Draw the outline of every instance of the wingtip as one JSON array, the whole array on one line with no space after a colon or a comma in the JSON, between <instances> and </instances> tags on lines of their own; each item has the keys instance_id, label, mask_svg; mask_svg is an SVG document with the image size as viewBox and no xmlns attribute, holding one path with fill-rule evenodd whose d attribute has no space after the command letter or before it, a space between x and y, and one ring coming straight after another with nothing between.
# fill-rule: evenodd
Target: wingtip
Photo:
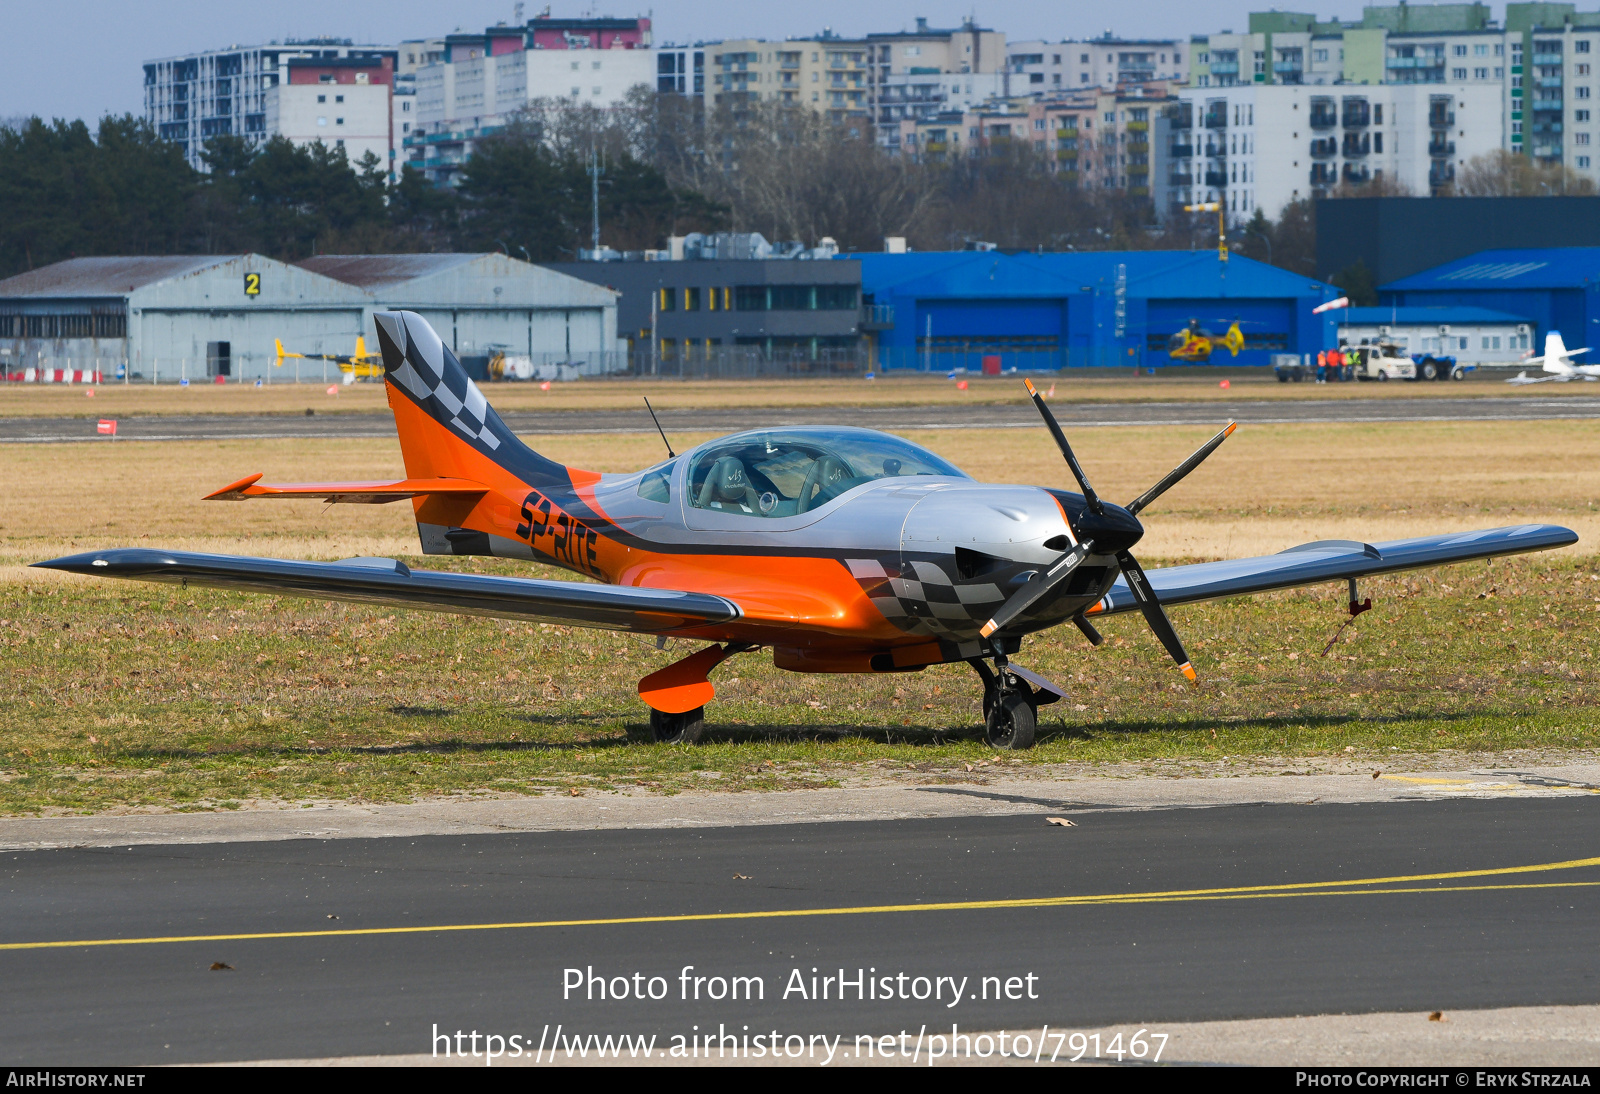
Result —
<instances>
[{"instance_id":1,"label":"wingtip","mask_svg":"<svg viewBox=\"0 0 1600 1094\"><path fill-rule=\"evenodd\" d=\"M244 491L262 478L264 473L258 472L241 479L205 496L203 500L245 500Z\"/></svg>"}]
</instances>

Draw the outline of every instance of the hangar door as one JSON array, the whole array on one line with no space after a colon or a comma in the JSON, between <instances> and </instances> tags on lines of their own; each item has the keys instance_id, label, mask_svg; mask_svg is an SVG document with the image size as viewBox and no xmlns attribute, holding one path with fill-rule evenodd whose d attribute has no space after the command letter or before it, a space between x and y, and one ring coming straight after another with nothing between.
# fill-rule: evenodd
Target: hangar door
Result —
<instances>
[{"instance_id":1,"label":"hangar door","mask_svg":"<svg viewBox=\"0 0 1600 1094\"><path fill-rule=\"evenodd\" d=\"M1220 339L1236 319L1245 338L1243 351L1235 359L1226 348L1218 345L1207 362L1214 365L1271 365L1271 355L1294 349L1294 300L1288 299L1211 298L1191 299L1150 299L1147 304L1144 338L1145 362L1151 365L1207 363L1190 361L1174 361L1167 353L1171 336L1187 328L1192 321Z\"/></svg>"},{"instance_id":2,"label":"hangar door","mask_svg":"<svg viewBox=\"0 0 1600 1094\"><path fill-rule=\"evenodd\" d=\"M986 356L1000 356L1003 368L1061 368L1066 341L1066 312L1064 300L997 300L919 300L917 305L916 346L919 358L935 370L962 367L977 370Z\"/></svg>"}]
</instances>

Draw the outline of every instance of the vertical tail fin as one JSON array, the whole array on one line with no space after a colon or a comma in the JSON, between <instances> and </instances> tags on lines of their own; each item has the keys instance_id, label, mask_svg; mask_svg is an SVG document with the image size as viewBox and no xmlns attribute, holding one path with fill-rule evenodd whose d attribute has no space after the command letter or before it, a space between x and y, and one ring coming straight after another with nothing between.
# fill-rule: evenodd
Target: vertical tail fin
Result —
<instances>
[{"instance_id":1,"label":"vertical tail fin","mask_svg":"<svg viewBox=\"0 0 1600 1094\"><path fill-rule=\"evenodd\" d=\"M1547 333L1544 352L1544 358L1547 363L1559 362L1568 355L1562 336L1559 332L1553 331Z\"/></svg>"},{"instance_id":2,"label":"vertical tail fin","mask_svg":"<svg viewBox=\"0 0 1600 1094\"><path fill-rule=\"evenodd\" d=\"M415 312L380 312L374 316L389 396L408 477L465 478L491 485L504 479L506 471L528 486L571 487L572 475L568 468L536 453L511 432L428 322Z\"/></svg>"}]
</instances>

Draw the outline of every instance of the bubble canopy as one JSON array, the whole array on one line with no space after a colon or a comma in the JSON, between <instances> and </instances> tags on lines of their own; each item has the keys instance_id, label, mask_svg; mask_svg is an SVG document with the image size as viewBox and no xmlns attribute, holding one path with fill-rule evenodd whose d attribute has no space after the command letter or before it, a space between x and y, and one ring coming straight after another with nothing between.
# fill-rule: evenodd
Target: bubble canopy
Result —
<instances>
[{"instance_id":1,"label":"bubble canopy","mask_svg":"<svg viewBox=\"0 0 1600 1094\"><path fill-rule=\"evenodd\" d=\"M688 500L691 507L775 518L813 511L858 485L885 478L944 477L969 480L966 474L927 449L903 439L871 430L833 427L793 428L743 432L707 444L689 453Z\"/></svg>"}]
</instances>

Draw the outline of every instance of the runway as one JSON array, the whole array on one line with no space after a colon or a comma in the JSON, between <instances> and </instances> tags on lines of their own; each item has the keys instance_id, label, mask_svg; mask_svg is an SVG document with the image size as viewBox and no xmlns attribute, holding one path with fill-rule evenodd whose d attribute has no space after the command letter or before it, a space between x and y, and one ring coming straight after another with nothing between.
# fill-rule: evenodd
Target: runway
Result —
<instances>
[{"instance_id":1,"label":"runway","mask_svg":"<svg viewBox=\"0 0 1600 1094\"><path fill-rule=\"evenodd\" d=\"M1253 806L1139 811L1060 810L1075 826L1053 826L1039 813L864 822L15 851L0 858L8 914L0 920L2 1051L9 1063L138 1063L428 1053L434 1028L522 1036L531 1047L559 1025L568 1034L823 1033L909 1036L958 1024L963 1031L1123 1024L1157 1031L1163 1022L1350 1012L1600 1003L1600 971L1590 955L1600 919L1600 799L1578 798ZM562 997L567 968L585 982L592 975L646 986L659 976L665 999L587 999L587 986ZM847 980L887 981L886 998L837 998L840 969ZM761 985L759 998L708 1000L716 978ZM922 978L941 998L906 998ZM700 1000L681 998L700 976Z\"/></svg>"},{"instance_id":2,"label":"runway","mask_svg":"<svg viewBox=\"0 0 1600 1094\"><path fill-rule=\"evenodd\" d=\"M1088 403L1052 402L1052 408L1062 424L1080 427L1127 425L1215 425L1232 419L1245 423L1555 420L1600 418L1600 398L1581 396L1550 398L1506 396L1470 398L1371 398L1214 402ZM865 427L891 431L958 429L1039 428L1039 417L1030 404L1020 401L1013 405L862 407L791 407L659 410L659 418L668 433L730 433L745 429L821 424ZM393 420L389 414L326 414L310 417L290 415L132 416L120 420L117 442L270 438L393 437ZM653 427L642 406L637 410L574 411L503 414L508 425L520 434L602 434L652 432ZM0 443L111 442L97 434L95 418L0 418Z\"/></svg>"}]
</instances>

